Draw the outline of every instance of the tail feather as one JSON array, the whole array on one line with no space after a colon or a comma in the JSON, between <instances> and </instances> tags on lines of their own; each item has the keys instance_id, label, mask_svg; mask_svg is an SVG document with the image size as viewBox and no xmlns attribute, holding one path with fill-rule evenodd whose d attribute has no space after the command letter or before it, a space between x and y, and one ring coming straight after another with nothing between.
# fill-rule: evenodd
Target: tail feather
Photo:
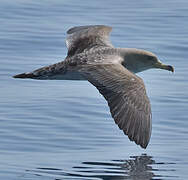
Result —
<instances>
[{"instance_id":1,"label":"tail feather","mask_svg":"<svg viewBox=\"0 0 188 180\"><path fill-rule=\"evenodd\" d=\"M23 78L40 79L53 79L53 76L58 76L56 75L60 74L62 75L66 73L66 65L65 61L63 61L52 65L40 68L32 72L26 73L24 73L18 74L12 77L17 78Z\"/></svg>"},{"instance_id":2,"label":"tail feather","mask_svg":"<svg viewBox=\"0 0 188 180\"><path fill-rule=\"evenodd\" d=\"M12 77L14 78L32 78L37 77L32 73L20 73L22 74L18 74L14 76Z\"/></svg>"},{"instance_id":3,"label":"tail feather","mask_svg":"<svg viewBox=\"0 0 188 180\"><path fill-rule=\"evenodd\" d=\"M85 79L79 72L71 70L67 68L67 63L66 61L62 61L62 62L57 63L49 66L43 67L32 72L19 74L12 77L17 78L28 78L32 79L47 80L85 80Z\"/></svg>"}]
</instances>

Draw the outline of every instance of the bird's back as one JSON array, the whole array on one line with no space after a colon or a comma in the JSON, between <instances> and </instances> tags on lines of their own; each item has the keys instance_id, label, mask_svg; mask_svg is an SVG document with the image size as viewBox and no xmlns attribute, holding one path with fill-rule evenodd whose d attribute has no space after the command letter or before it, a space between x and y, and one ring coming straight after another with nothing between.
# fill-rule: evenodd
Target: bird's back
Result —
<instances>
[{"instance_id":1,"label":"bird's back","mask_svg":"<svg viewBox=\"0 0 188 180\"><path fill-rule=\"evenodd\" d=\"M67 58L64 60L71 66L76 66L88 64L104 64L115 63L115 60L113 59L117 59L117 63L118 62L122 61L122 58L119 51L118 52L118 48L107 47L101 46L95 46L97 47L93 47L88 50L86 50L83 52L70 57L68 55Z\"/></svg>"}]
</instances>

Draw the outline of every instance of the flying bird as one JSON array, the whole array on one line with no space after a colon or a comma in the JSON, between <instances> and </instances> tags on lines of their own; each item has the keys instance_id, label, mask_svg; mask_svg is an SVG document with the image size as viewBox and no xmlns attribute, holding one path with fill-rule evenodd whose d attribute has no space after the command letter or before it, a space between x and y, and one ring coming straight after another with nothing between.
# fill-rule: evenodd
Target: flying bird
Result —
<instances>
[{"instance_id":1,"label":"flying bird","mask_svg":"<svg viewBox=\"0 0 188 180\"><path fill-rule=\"evenodd\" d=\"M152 117L150 101L147 95L144 83L142 79L136 75L136 73L153 68L159 68L174 72L174 68L172 66L163 64L157 57L156 55L148 51L132 48L115 48L111 43L109 39L109 35L112 29L111 27L103 25L91 25L89 26L84 26L74 27L68 30L67 33L66 45L68 49L68 52L65 60L55 64L40 68L32 72L15 75L14 78L27 78L43 80L87 80L96 87L106 100L110 109L111 114L115 122L129 139L144 148L146 148L150 139L152 127Z\"/></svg>"}]
</instances>

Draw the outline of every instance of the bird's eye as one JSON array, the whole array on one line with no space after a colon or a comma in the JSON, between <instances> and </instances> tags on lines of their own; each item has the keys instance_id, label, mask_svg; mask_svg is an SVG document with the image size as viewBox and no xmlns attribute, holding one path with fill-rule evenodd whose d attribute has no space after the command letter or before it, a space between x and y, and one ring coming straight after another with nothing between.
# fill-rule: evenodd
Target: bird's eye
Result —
<instances>
[{"instance_id":1,"label":"bird's eye","mask_svg":"<svg viewBox=\"0 0 188 180\"><path fill-rule=\"evenodd\" d=\"M153 60L154 57L152 56L148 56L148 60Z\"/></svg>"}]
</instances>

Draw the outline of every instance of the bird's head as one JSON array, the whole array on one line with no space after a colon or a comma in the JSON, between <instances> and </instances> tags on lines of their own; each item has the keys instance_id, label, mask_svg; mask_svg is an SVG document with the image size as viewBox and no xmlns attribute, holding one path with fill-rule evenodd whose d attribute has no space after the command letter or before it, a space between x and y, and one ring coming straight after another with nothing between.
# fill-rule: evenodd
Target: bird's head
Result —
<instances>
[{"instance_id":1,"label":"bird's head","mask_svg":"<svg viewBox=\"0 0 188 180\"><path fill-rule=\"evenodd\" d=\"M136 49L127 49L126 53L124 53L124 60L123 64L126 68L135 73L143 71L149 69L153 68L157 68L167 70L173 72L174 72L174 70L173 66L164 64L158 59L156 55L148 51Z\"/></svg>"}]
</instances>

